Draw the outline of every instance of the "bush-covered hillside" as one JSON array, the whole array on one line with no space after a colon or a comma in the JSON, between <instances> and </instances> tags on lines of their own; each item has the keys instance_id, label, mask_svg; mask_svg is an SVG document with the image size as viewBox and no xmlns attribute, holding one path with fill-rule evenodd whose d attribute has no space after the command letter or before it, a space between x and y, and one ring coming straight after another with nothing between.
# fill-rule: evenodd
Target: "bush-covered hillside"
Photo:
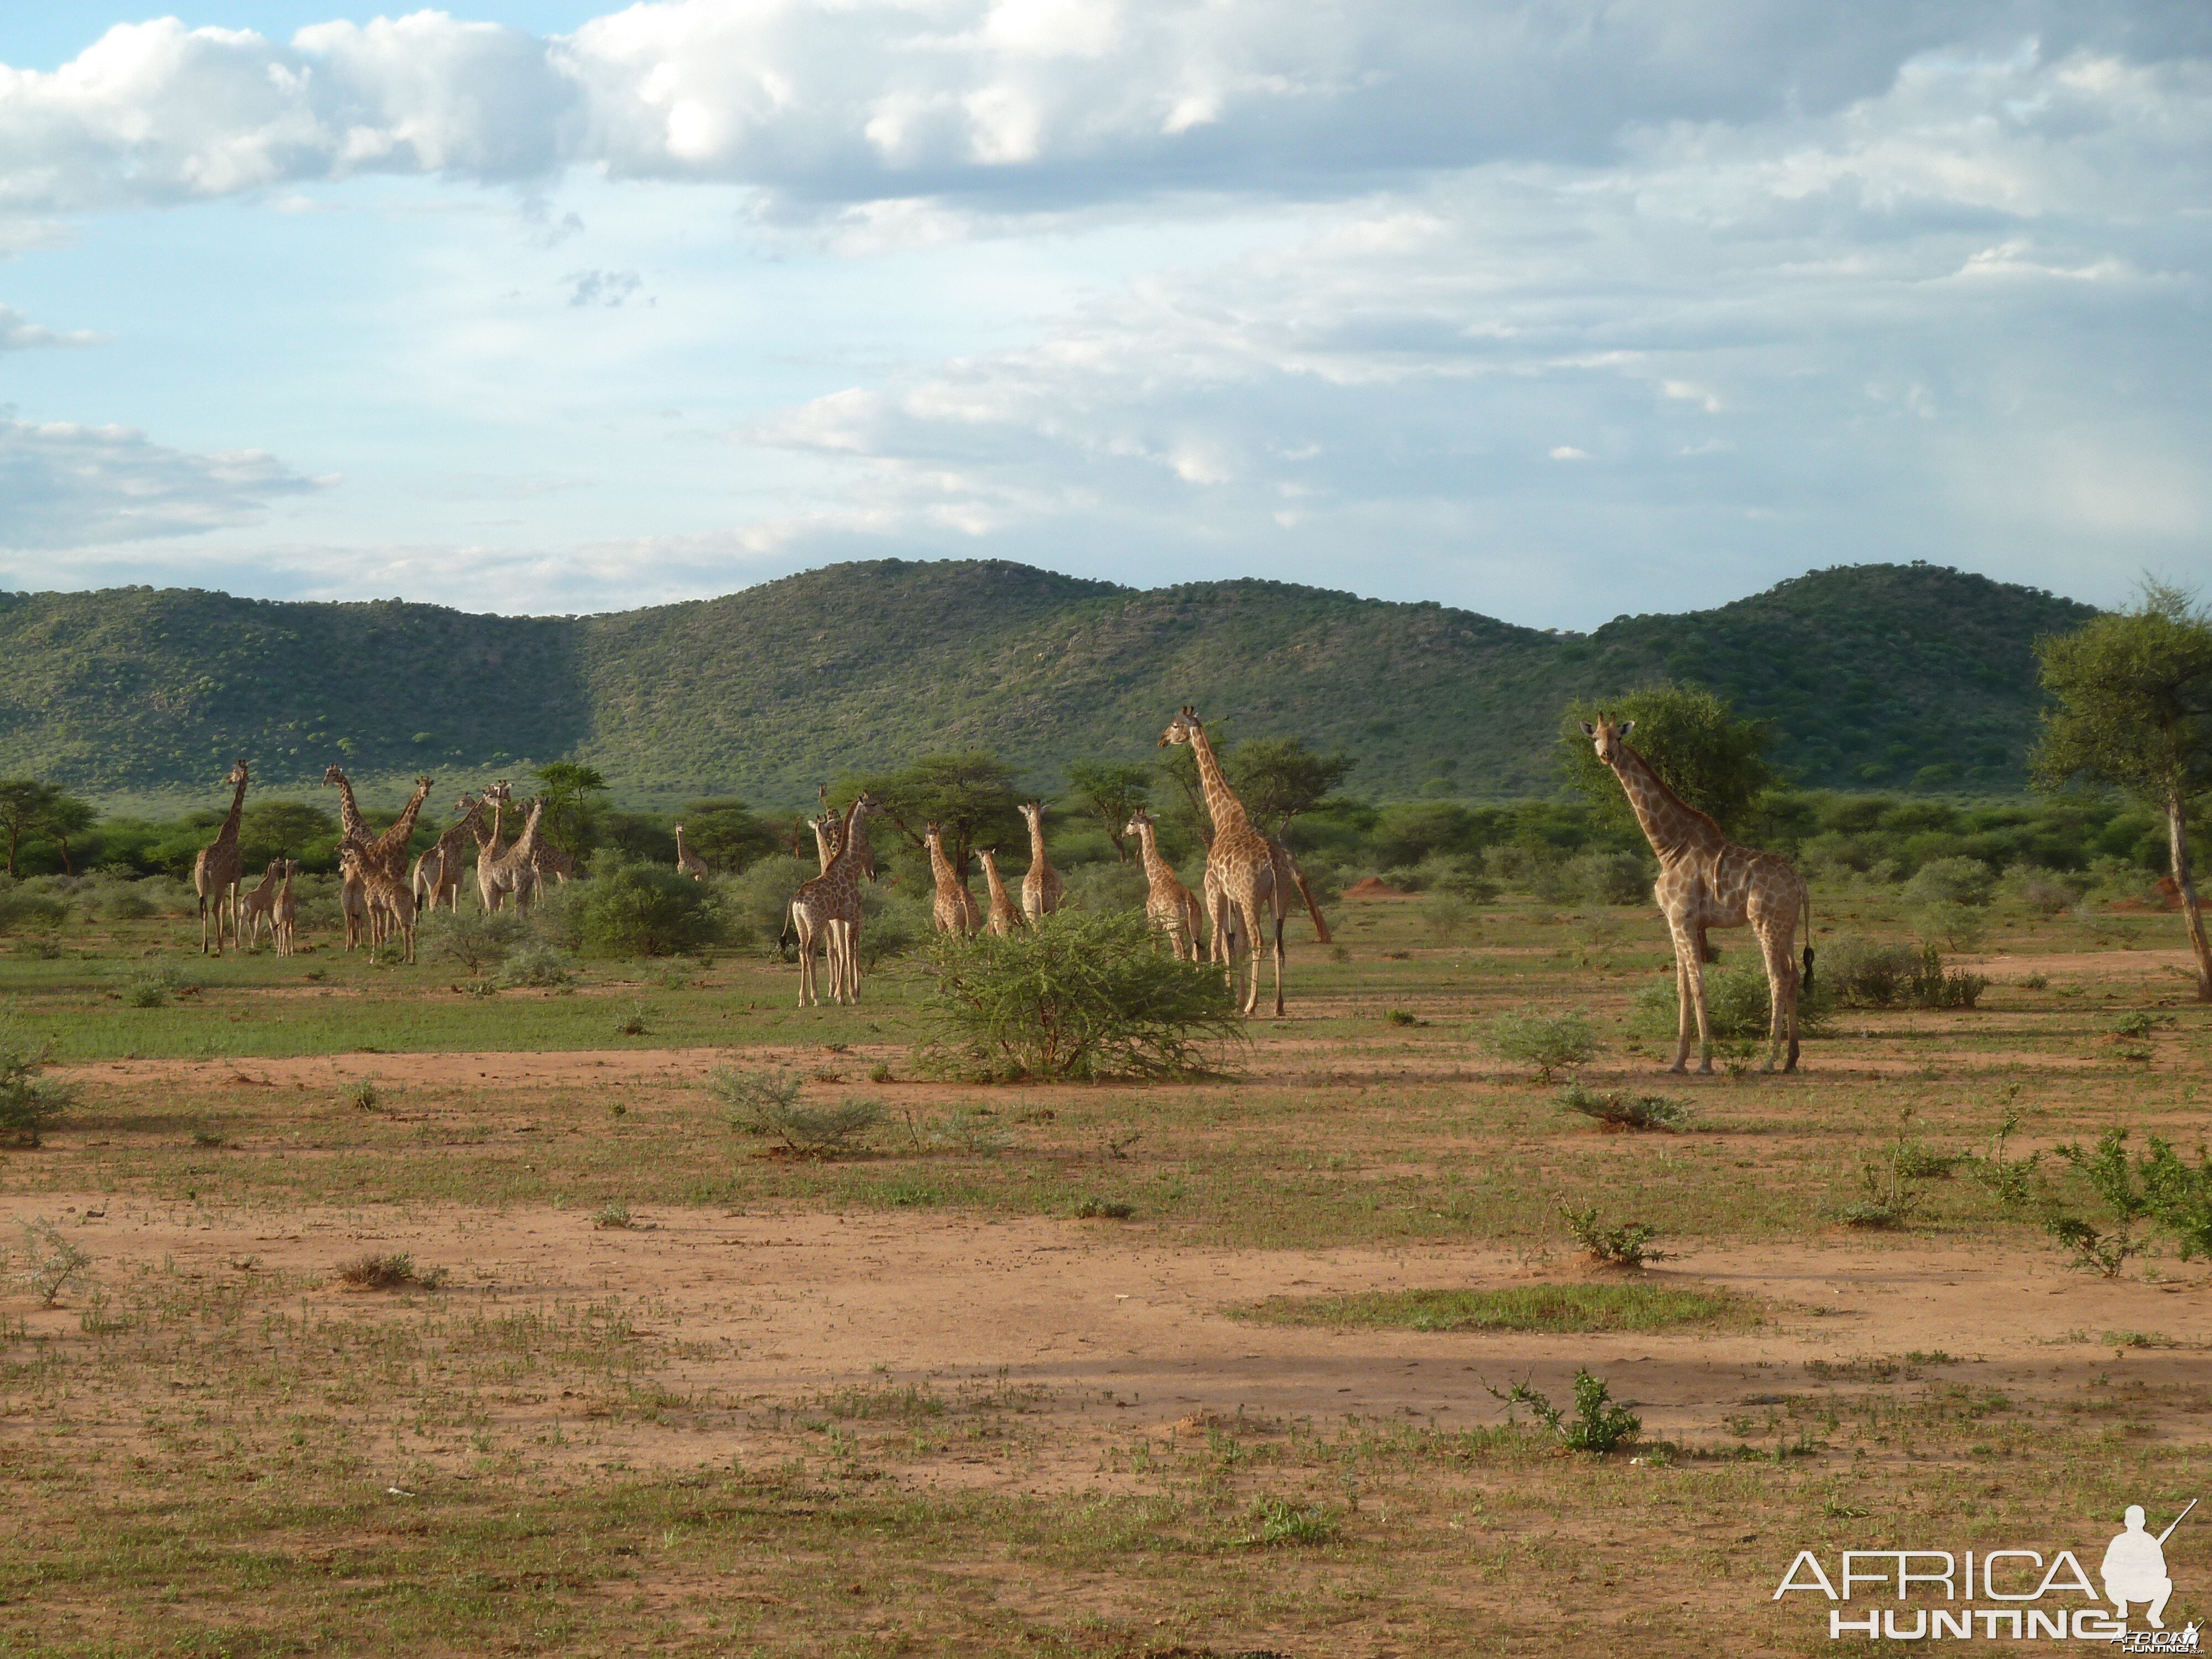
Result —
<instances>
[{"instance_id":1,"label":"bush-covered hillside","mask_svg":"<svg viewBox=\"0 0 2212 1659\"><path fill-rule=\"evenodd\" d=\"M190 589L0 596L0 775L36 775L109 802L210 801L232 758L246 756L262 787L311 787L332 759L348 764L372 798L394 799L418 770L458 787L562 756L599 767L622 800L643 805L726 793L773 805L809 800L816 780L896 766L928 750L993 749L1048 790L1076 757L1149 758L1161 726L1186 701L1232 738L1291 734L1359 757L1352 785L1365 795L1496 799L1548 792L1556 782L1552 744L1563 704L1667 678L1707 684L1777 728L1776 758L1807 786L1996 793L2016 787L2036 706L2032 640L2087 619L2087 606L1936 567L1863 566L1819 572L1710 612L1621 618L1585 638L1544 634L1441 605L1392 604L1270 581L1203 583L1142 592L1003 562L885 561L830 567L709 600L590 617L502 618L392 601L337 605L253 601Z\"/></svg>"}]
</instances>

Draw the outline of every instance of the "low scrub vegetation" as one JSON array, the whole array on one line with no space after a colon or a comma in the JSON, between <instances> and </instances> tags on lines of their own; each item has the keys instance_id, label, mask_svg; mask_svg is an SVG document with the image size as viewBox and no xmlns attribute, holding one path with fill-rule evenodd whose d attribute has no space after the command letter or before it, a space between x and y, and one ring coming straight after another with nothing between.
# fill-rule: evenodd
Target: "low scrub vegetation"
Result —
<instances>
[{"instance_id":1,"label":"low scrub vegetation","mask_svg":"<svg viewBox=\"0 0 2212 1659\"><path fill-rule=\"evenodd\" d=\"M1534 1068L1540 1081L1550 1083L1557 1073L1581 1066L1596 1056L1603 1047L1587 1017L1578 1012L1553 1016L1523 1008L1498 1016L1489 1027L1489 1045L1503 1060Z\"/></svg>"},{"instance_id":2,"label":"low scrub vegetation","mask_svg":"<svg viewBox=\"0 0 2212 1659\"><path fill-rule=\"evenodd\" d=\"M1006 937L939 935L928 951L926 968L933 983L924 1008L933 1035L918 1053L926 1070L979 1078L1054 1078L1075 1080L1190 1076L1218 1068L1223 1048L1243 1040L1243 1024L1219 969L1182 962L1160 949L1140 912L1087 913L1063 910Z\"/></svg>"},{"instance_id":3,"label":"low scrub vegetation","mask_svg":"<svg viewBox=\"0 0 2212 1659\"><path fill-rule=\"evenodd\" d=\"M706 1086L728 1108L728 1122L739 1133L773 1139L791 1156L828 1158L849 1151L882 1121L884 1108L875 1102L854 1098L811 1108L802 1103L805 1084L801 1079L787 1073L722 1067L709 1074Z\"/></svg>"},{"instance_id":4,"label":"low scrub vegetation","mask_svg":"<svg viewBox=\"0 0 2212 1659\"><path fill-rule=\"evenodd\" d=\"M1596 1091L1587 1088L1577 1079L1561 1091L1559 1101L1562 1109L1591 1119L1607 1129L1631 1131L1679 1131L1688 1127L1695 1115L1694 1109L1662 1096L1632 1093L1625 1091Z\"/></svg>"},{"instance_id":5,"label":"low scrub vegetation","mask_svg":"<svg viewBox=\"0 0 2212 1659\"><path fill-rule=\"evenodd\" d=\"M1231 1314L1254 1323L1403 1328L1425 1331L1487 1330L1568 1333L1636 1332L1754 1323L1758 1316L1738 1299L1720 1293L1634 1282L1515 1285L1493 1289L1444 1289L1374 1292L1327 1298L1274 1297Z\"/></svg>"},{"instance_id":6,"label":"low scrub vegetation","mask_svg":"<svg viewBox=\"0 0 2212 1659\"><path fill-rule=\"evenodd\" d=\"M0 1138L33 1147L40 1145L44 1131L77 1099L74 1088L42 1074L53 1054L51 1043L35 1043L24 1032L0 1023Z\"/></svg>"},{"instance_id":7,"label":"low scrub vegetation","mask_svg":"<svg viewBox=\"0 0 2212 1659\"><path fill-rule=\"evenodd\" d=\"M1577 1370L1572 1412L1553 1406L1550 1399L1522 1380L1504 1391L1487 1388L1492 1396L1507 1403L1509 1419L1515 1407L1526 1407L1552 1437L1569 1450L1603 1455L1635 1441L1641 1432L1642 1420L1628 1409L1612 1401L1608 1384L1583 1368Z\"/></svg>"}]
</instances>

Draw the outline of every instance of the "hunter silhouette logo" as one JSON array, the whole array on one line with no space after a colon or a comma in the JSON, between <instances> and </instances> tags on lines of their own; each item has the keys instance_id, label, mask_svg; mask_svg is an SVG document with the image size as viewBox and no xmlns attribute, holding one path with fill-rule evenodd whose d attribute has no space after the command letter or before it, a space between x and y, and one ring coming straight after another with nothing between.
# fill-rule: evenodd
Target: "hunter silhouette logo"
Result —
<instances>
[{"instance_id":1,"label":"hunter silhouette logo","mask_svg":"<svg viewBox=\"0 0 2212 1659\"><path fill-rule=\"evenodd\" d=\"M1830 1639L1852 1636L1894 1640L1985 1639L2100 1641L2127 1653L2198 1654L2201 1629L2193 1620L2179 1631L2166 1629L2164 1616L2175 1589L2164 1554L2166 1543L2200 1501L2192 1498L2160 1533L2151 1534L2144 1506L2129 1505L2099 1565L2102 1595L2074 1550L2062 1549L2047 1559L2040 1551L2016 1548L1962 1553L1929 1549L1845 1550L1832 1579L1814 1550L1800 1550L1771 1599L1779 1601L1793 1592L1810 1592L1836 1604L1887 1601L1888 1607L1830 1607ZM2140 1609L2146 1628L2130 1627L2130 1609Z\"/></svg>"}]
</instances>

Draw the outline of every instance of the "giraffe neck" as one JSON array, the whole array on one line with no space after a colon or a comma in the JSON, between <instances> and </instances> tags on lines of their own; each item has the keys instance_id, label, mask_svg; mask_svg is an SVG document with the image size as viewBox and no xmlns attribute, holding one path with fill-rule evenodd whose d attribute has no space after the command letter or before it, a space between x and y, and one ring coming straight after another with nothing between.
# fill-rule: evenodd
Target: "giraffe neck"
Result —
<instances>
[{"instance_id":1,"label":"giraffe neck","mask_svg":"<svg viewBox=\"0 0 2212 1659\"><path fill-rule=\"evenodd\" d=\"M1042 826L1042 813L1028 818L1030 833L1032 866L1040 868L1049 865L1045 846L1045 839Z\"/></svg>"},{"instance_id":2,"label":"giraffe neck","mask_svg":"<svg viewBox=\"0 0 2212 1659\"><path fill-rule=\"evenodd\" d=\"M836 872L842 878L848 877L856 861L851 855L856 829L861 818L861 799L857 796L840 826L836 839L837 844L824 866L823 874L827 876Z\"/></svg>"},{"instance_id":3,"label":"giraffe neck","mask_svg":"<svg viewBox=\"0 0 2212 1659\"><path fill-rule=\"evenodd\" d=\"M1138 830L1142 863L1149 880L1155 885L1162 884L1164 878L1174 878L1172 867L1158 850L1155 825L1146 823L1139 824Z\"/></svg>"},{"instance_id":4,"label":"giraffe neck","mask_svg":"<svg viewBox=\"0 0 2212 1659\"><path fill-rule=\"evenodd\" d=\"M674 836L678 862L681 863L684 860L685 851L683 833L679 826L674 832Z\"/></svg>"},{"instance_id":5,"label":"giraffe neck","mask_svg":"<svg viewBox=\"0 0 2212 1659\"><path fill-rule=\"evenodd\" d=\"M1693 850L1719 846L1725 841L1714 821L1680 799L1638 752L1625 744L1618 744L1613 766L1649 842L1663 866L1674 864Z\"/></svg>"},{"instance_id":6,"label":"giraffe neck","mask_svg":"<svg viewBox=\"0 0 2212 1659\"><path fill-rule=\"evenodd\" d=\"M371 839L368 827L358 809L349 779L342 770L337 772L337 787L340 793L342 831L343 838L365 843Z\"/></svg>"},{"instance_id":7,"label":"giraffe neck","mask_svg":"<svg viewBox=\"0 0 2212 1659\"><path fill-rule=\"evenodd\" d=\"M952 868L950 860L943 852L941 840L933 839L928 845L933 877L940 891L952 890L961 884Z\"/></svg>"},{"instance_id":8,"label":"giraffe neck","mask_svg":"<svg viewBox=\"0 0 2212 1659\"><path fill-rule=\"evenodd\" d=\"M428 789L426 786L418 788L397 821L386 831L378 842L380 848L386 851L404 848L411 836L416 819L427 797Z\"/></svg>"},{"instance_id":9,"label":"giraffe neck","mask_svg":"<svg viewBox=\"0 0 2212 1659\"><path fill-rule=\"evenodd\" d=\"M526 818L523 832L509 852L526 860L534 855L538 846L539 830L544 808L544 801L542 796L533 802Z\"/></svg>"},{"instance_id":10,"label":"giraffe neck","mask_svg":"<svg viewBox=\"0 0 2212 1659\"><path fill-rule=\"evenodd\" d=\"M1007 890L998 871L994 853L987 852L980 855L986 877L988 886L994 904L1010 904Z\"/></svg>"},{"instance_id":11,"label":"giraffe neck","mask_svg":"<svg viewBox=\"0 0 2212 1659\"><path fill-rule=\"evenodd\" d=\"M234 845L238 837L242 815L243 799L248 786L246 781L242 781L235 787L233 804L227 815L217 837L217 845Z\"/></svg>"},{"instance_id":12,"label":"giraffe neck","mask_svg":"<svg viewBox=\"0 0 2212 1659\"><path fill-rule=\"evenodd\" d=\"M1217 838L1237 828L1249 828L1249 819L1241 802L1230 789L1202 727L1193 720L1188 726L1190 742L1198 768L1209 814L1213 821Z\"/></svg>"}]
</instances>

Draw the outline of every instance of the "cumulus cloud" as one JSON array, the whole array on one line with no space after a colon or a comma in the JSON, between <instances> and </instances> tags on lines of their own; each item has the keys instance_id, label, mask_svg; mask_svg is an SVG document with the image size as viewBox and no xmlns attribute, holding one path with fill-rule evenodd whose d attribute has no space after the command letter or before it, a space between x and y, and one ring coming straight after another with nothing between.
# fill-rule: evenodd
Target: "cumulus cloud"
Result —
<instances>
[{"instance_id":1,"label":"cumulus cloud","mask_svg":"<svg viewBox=\"0 0 2212 1659\"><path fill-rule=\"evenodd\" d=\"M0 352L42 347L88 345L100 343L106 337L91 331L58 331L30 321L13 307L0 303Z\"/></svg>"},{"instance_id":2,"label":"cumulus cloud","mask_svg":"<svg viewBox=\"0 0 2212 1659\"><path fill-rule=\"evenodd\" d=\"M258 522L272 499L310 492L324 482L303 477L274 457L256 450L197 454L160 446L132 428L0 420L0 548L60 548L177 536Z\"/></svg>"},{"instance_id":3,"label":"cumulus cloud","mask_svg":"<svg viewBox=\"0 0 2212 1659\"><path fill-rule=\"evenodd\" d=\"M1413 172L1507 160L1589 163L1613 157L1629 134L1671 128L1692 144L1709 129L1839 110L1890 88L1904 66L1937 46L1972 53L2035 39L2045 58L2077 60L2082 94L2109 105L2114 80L2159 76L2160 64L2205 52L2212 21L2196 7L2069 7L2053 0L1876 0L1849 8L1783 8L1761 0L1621 5L1595 0L1470 4L1465 0L1219 4L1096 0L669 0L631 6L553 39L427 10L394 20L316 25L281 43L247 30L189 29L173 19L117 27L58 71L0 71L0 204L65 210L121 203L171 203L368 172L432 173L490 181L539 180L577 165L620 176L722 180L761 187L789 210L936 197L1016 209L1190 190L1338 196Z\"/></svg>"}]
</instances>

